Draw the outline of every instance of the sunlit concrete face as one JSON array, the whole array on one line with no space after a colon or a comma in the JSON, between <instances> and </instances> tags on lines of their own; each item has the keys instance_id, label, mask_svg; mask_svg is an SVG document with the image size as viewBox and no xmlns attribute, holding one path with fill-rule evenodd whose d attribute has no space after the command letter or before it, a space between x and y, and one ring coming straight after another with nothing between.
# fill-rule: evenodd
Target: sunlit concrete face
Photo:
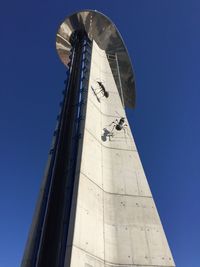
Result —
<instances>
[{"instance_id":1,"label":"sunlit concrete face","mask_svg":"<svg viewBox=\"0 0 200 267\"><path fill-rule=\"evenodd\" d=\"M72 205L75 216L72 216L70 223L71 235L68 240L65 262L65 266L76 267L118 267L137 266L146 267L155 266L159 267L166 266L175 266L162 226L138 153L115 82L105 51L100 49L97 44L93 41L88 91L87 110L86 110L83 146L79 156L81 161L80 170L76 175L75 188L78 193L74 197ZM109 94L108 99L100 93L96 95L99 90L98 80L102 82ZM119 119L124 116L126 125L121 131L117 131L115 121Z\"/></svg>"}]
</instances>

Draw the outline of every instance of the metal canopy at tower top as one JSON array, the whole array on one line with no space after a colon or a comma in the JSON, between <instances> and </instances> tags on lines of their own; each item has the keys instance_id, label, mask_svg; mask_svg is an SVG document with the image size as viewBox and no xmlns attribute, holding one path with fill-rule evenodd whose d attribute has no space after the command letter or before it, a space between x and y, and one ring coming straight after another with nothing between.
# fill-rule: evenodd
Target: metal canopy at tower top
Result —
<instances>
[{"instance_id":1,"label":"metal canopy at tower top","mask_svg":"<svg viewBox=\"0 0 200 267\"><path fill-rule=\"evenodd\" d=\"M135 100L136 96L135 89L135 84L133 70L130 58L128 52L121 36L119 32L114 24L108 17L101 13L95 10L85 10L73 14L65 19L63 23L59 27L56 37L56 48L59 56L61 60L66 66L70 62L70 58L71 43L70 38L73 32L79 30L84 30L88 35L89 39L93 40L93 38L101 49L105 50L108 55L116 55L116 56L120 70L121 86L122 86L124 102L126 107L133 108L135 105ZM110 64L111 70L114 72L113 64ZM118 88L119 92L122 89Z\"/></svg>"}]
</instances>

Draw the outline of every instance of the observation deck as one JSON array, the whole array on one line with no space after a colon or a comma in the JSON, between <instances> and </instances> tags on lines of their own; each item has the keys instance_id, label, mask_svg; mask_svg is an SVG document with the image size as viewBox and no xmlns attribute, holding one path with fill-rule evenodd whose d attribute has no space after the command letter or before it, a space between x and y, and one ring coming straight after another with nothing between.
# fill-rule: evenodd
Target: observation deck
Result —
<instances>
[{"instance_id":1,"label":"observation deck","mask_svg":"<svg viewBox=\"0 0 200 267\"><path fill-rule=\"evenodd\" d=\"M71 37L74 31L85 31L91 41L94 39L98 46L106 52L115 81L123 103L125 107L134 108L136 96L135 87L134 75L132 66L130 58L128 52L121 35L115 25L108 17L101 13L95 10L85 10L73 14L65 19L63 23L59 27L56 37L56 48L59 56L62 62L68 67L68 63L70 62L71 48L72 48L71 41ZM123 95L120 94L122 90ZM112 63L116 60L115 64Z\"/></svg>"}]
</instances>

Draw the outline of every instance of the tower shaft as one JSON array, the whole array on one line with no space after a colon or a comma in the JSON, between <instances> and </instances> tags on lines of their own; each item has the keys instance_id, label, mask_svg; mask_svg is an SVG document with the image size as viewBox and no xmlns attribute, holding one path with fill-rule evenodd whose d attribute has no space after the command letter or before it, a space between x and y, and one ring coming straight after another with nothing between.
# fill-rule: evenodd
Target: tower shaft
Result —
<instances>
[{"instance_id":1,"label":"tower shaft","mask_svg":"<svg viewBox=\"0 0 200 267\"><path fill-rule=\"evenodd\" d=\"M60 58L69 69L68 80L54 137L31 228L22 263L22 267L146 267L171 267L175 266L170 250L139 156L126 115L124 107L133 107L135 100L135 90L132 69L126 48L117 29L108 18L95 11L84 11L72 15L63 22L57 34L57 48Z\"/></svg>"}]
</instances>

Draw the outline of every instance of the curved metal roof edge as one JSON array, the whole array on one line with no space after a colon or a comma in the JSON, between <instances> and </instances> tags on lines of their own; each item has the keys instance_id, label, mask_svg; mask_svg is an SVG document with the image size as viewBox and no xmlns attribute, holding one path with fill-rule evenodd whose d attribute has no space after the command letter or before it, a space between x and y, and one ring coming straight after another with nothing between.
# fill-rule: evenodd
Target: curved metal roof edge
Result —
<instances>
[{"instance_id":1,"label":"curved metal roof edge","mask_svg":"<svg viewBox=\"0 0 200 267\"><path fill-rule=\"evenodd\" d=\"M133 108L135 107L136 94L134 74L133 67L128 51L120 32L116 26L109 17L100 12L96 10L85 9L74 13L67 17L60 25L57 32L56 37L56 49L61 60L66 66L68 62L67 59L69 54L70 46L69 41L60 34L61 28L65 25L67 21L73 20L73 17L77 17L82 15L87 12L91 15L97 15L102 19L102 23L106 19L114 30L113 35L111 35L109 40L114 37L115 34L118 35L116 41L121 42L122 46L118 47L120 53L123 54L121 58L123 63L126 65L124 69L120 68L120 74L122 83L122 87L125 105L126 107ZM79 22L79 27L83 26L89 36L90 33L94 34L94 32L90 32L89 33L90 29L86 29L87 25L86 24L80 24L84 21ZM58 41L59 38L62 38L66 42L64 46L62 43L62 49ZM67 36L70 37L74 29L70 29L71 33ZM112 41L112 45L115 50L115 42ZM93 38L96 41L96 38L99 37L97 34L95 39L94 35ZM115 54L119 55L117 49ZM129 75L127 79L127 68ZM71 25L67 24L67 27L73 26ZM110 50L105 49L107 53ZM119 61L120 64L120 58ZM90 36L89 37L91 40Z\"/></svg>"}]
</instances>

